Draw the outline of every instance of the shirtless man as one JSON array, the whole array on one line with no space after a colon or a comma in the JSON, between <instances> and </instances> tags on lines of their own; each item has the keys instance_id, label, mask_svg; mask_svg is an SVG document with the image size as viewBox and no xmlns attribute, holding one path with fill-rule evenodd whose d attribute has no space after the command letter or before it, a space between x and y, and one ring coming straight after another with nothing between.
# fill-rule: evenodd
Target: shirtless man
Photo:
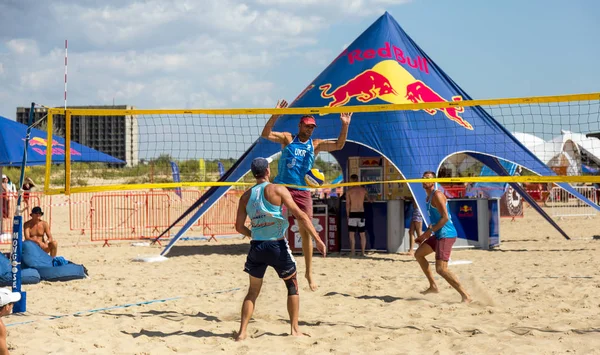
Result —
<instances>
[{"instance_id":1,"label":"shirtless man","mask_svg":"<svg viewBox=\"0 0 600 355\"><path fill-rule=\"evenodd\" d=\"M355 256L355 233L358 232L360 236L361 246L361 256L365 256L366 241L365 230L365 224L364 207L363 203L368 200L368 191L362 186L353 186L348 189L346 193L346 210L348 221L349 238L351 250L351 257ZM359 180L357 175L353 174L350 178L350 182L358 182Z\"/></svg>"},{"instance_id":2,"label":"shirtless man","mask_svg":"<svg viewBox=\"0 0 600 355\"><path fill-rule=\"evenodd\" d=\"M49 225L46 221L41 220L43 213L41 207L33 207L31 214L31 219L24 224L24 232L25 240L30 240L39 245L42 249L53 257L57 256L57 241L53 239ZM45 235L47 239L44 238Z\"/></svg>"}]
</instances>

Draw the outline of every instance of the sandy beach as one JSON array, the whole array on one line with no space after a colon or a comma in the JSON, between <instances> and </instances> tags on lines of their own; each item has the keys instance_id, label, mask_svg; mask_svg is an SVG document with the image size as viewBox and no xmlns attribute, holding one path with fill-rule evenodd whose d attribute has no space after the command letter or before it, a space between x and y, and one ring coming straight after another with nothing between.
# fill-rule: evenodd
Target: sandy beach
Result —
<instances>
[{"instance_id":1,"label":"sandy beach","mask_svg":"<svg viewBox=\"0 0 600 355\"><path fill-rule=\"evenodd\" d=\"M311 293L304 278L300 278L300 326L311 337L295 338L285 335L289 332L285 287L272 269L268 270L254 316L249 326L249 339L238 344L232 338L239 326L240 307L247 288L247 276L242 270L249 243L240 238L222 239L218 242L195 241L179 242L172 250L167 261L159 263L143 263L131 261L139 255L157 255L163 247L133 247L130 242L114 243L109 247L89 242L89 237L68 230L68 207L53 209L52 230L60 243L59 254L89 268L91 279L23 286L28 296L27 313L3 318L8 327L8 343L11 354L173 354L177 353L278 354L417 354L600 354L600 240L592 240L593 234L599 234L598 219L569 219L558 222L575 240L567 241L531 209L525 209L526 217L515 221L504 219L501 223L501 247L493 251L455 250L451 259L473 261L469 264L451 266L474 298L472 305L461 304L459 295L437 276L442 293L424 296L418 293L428 285L417 263L410 256L376 253L362 260L336 255L314 259L319 290ZM297 256L299 271L304 272L304 258Z\"/></svg>"}]
</instances>

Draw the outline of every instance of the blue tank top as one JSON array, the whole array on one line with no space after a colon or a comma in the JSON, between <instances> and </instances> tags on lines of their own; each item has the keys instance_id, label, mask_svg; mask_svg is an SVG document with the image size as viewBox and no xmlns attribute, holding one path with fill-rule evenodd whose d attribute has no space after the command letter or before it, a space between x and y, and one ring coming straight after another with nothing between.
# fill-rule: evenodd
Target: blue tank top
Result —
<instances>
[{"instance_id":1,"label":"blue tank top","mask_svg":"<svg viewBox=\"0 0 600 355\"><path fill-rule=\"evenodd\" d=\"M307 186L304 177L312 167L315 159L314 148L312 139L302 143L296 135L291 143L284 148L281 155L278 166L278 174L273 183L303 186ZM300 190L309 190L305 188L297 188Z\"/></svg>"},{"instance_id":2,"label":"blue tank top","mask_svg":"<svg viewBox=\"0 0 600 355\"><path fill-rule=\"evenodd\" d=\"M264 189L270 183L264 182L251 188L251 194L246 207L246 211L251 221L251 232L253 240L266 241L270 241L279 239L285 236L289 223L282 213L282 206L276 206L270 203L264 196Z\"/></svg>"},{"instance_id":3,"label":"blue tank top","mask_svg":"<svg viewBox=\"0 0 600 355\"><path fill-rule=\"evenodd\" d=\"M449 205L447 200L446 202L446 209L448 213L448 220L444 226L439 230L435 232L436 239L449 238L457 238L457 232L453 224L449 210ZM427 211L431 221L431 225L437 224L441 218L440 212L431 204L431 200L436 192L439 190L434 190L427 202Z\"/></svg>"}]
</instances>

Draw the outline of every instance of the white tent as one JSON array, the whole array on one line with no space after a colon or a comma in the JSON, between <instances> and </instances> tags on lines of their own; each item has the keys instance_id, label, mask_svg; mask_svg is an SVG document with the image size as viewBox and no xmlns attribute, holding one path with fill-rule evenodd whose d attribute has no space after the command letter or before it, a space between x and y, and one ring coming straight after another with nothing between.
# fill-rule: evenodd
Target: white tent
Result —
<instances>
[{"instance_id":1,"label":"white tent","mask_svg":"<svg viewBox=\"0 0 600 355\"><path fill-rule=\"evenodd\" d=\"M582 154L600 165L600 140L586 137L584 134L561 130L561 135L553 138L549 141L545 141L540 138L530 134L517 132L513 133L516 138L536 155L541 160L546 163L549 167L563 170L566 175L581 175Z\"/></svg>"},{"instance_id":2,"label":"white tent","mask_svg":"<svg viewBox=\"0 0 600 355\"><path fill-rule=\"evenodd\" d=\"M529 149L531 150L534 146L545 143L543 139L531 134L519 132L513 132L512 134L524 145Z\"/></svg>"}]
</instances>

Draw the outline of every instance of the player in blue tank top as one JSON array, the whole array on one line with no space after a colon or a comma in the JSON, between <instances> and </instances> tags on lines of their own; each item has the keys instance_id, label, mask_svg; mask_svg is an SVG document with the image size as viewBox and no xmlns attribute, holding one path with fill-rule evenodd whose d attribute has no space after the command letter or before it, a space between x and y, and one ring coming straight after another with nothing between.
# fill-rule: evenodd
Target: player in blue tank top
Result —
<instances>
[{"instance_id":1,"label":"player in blue tank top","mask_svg":"<svg viewBox=\"0 0 600 355\"><path fill-rule=\"evenodd\" d=\"M448 203L444 193L436 189L436 184L427 182L422 185L427 194L426 204L429 217L431 222L428 228L420 237L414 241L421 244L415 253L415 257L429 281L429 288L422 292L424 294L439 292L431 271L426 256L434 252L436 256L436 272L446 280L461 296L463 302L469 302L472 300L460 283L458 279L448 268L452 246L457 239L457 233L449 213ZM426 171L423 175L423 179L436 178L435 172L430 171Z\"/></svg>"},{"instance_id":2,"label":"player in blue tank top","mask_svg":"<svg viewBox=\"0 0 600 355\"><path fill-rule=\"evenodd\" d=\"M295 136L288 132L277 132L272 130L280 115L274 115L269 119L264 128L261 137L282 145L282 154L280 158L278 175L273 181L278 184L298 186L293 188L288 187L293 199L303 211L312 217L312 197L304 179L305 175L312 167L319 152L329 152L339 150L344 147L352 114L347 112L340 115L341 128L338 138L334 140L315 139L311 138L316 127L315 117L308 115L302 116L298 125L298 132ZM306 267L305 275L312 291L316 290L316 284L312 276L312 255L313 251L312 240L308 236L306 229L300 226L299 231L302 237L302 246ZM277 108L285 108L288 104L284 99L277 103ZM314 239L317 244L324 243L319 239Z\"/></svg>"},{"instance_id":3,"label":"player in blue tank top","mask_svg":"<svg viewBox=\"0 0 600 355\"><path fill-rule=\"evenodd\" d=\"M289 225L287 220L282 213L283 205L276 206L270 203L264 196L264 189L270 183L266 181L256 185L250 189L251 194L246 205L246 211L251 223L251 239L261 241L272 241L280 239L285 236Z\"/></svg>"},{"instance_id":4,"label":"player in blue tank top","mask_svg":"<svg viewBox=\"0 0 600 355\"><path fill-rule=\"evenodd\" d=\"M255 303L261 289L264 275L268 266L273 267L285 284L288 291L288 309L291 327L291 335L302 336L298 326L299 300L298 286L296 274L296 264L288 245L286 237L286 233L288 226L287 218L282 212L284 204L296 218L301 226L307 230L310 237L319 238L310 218L297 206L288 190L283 186L269 183L270 175L269 162L264 158L255 158L251 165L251 170L256 180L256 185L244 193L240 199L236 219L236 230L240 233L251 238L251 243L244 269L249 275L250 286L242 306L242 315L240 329L236 337L237 341L245 339L247 335L247 327L253 312ZM316 247L326 256L325 244ZM245 225L248 217L250 221L251 230Z\"/></svg>"},{"instance_id":5,"label":"player in blue tank top","mask_svg":"<svg viewBox=\"0 0 600 355\"><path fill-rule=\"evenodd\" d=\"M302 186L307 186L304 177L308 171L312 168L315 158L315 151L312 138L309 138L305 141L301 141L299 135L295 135L289 144L284 147L279 161L278 168L279 174L274 178L274 183L295 185ZM297 190L308 190L308 188L294 188ZM304 122L309 121L305 117Z\"/></svg>"}]
</instances>

